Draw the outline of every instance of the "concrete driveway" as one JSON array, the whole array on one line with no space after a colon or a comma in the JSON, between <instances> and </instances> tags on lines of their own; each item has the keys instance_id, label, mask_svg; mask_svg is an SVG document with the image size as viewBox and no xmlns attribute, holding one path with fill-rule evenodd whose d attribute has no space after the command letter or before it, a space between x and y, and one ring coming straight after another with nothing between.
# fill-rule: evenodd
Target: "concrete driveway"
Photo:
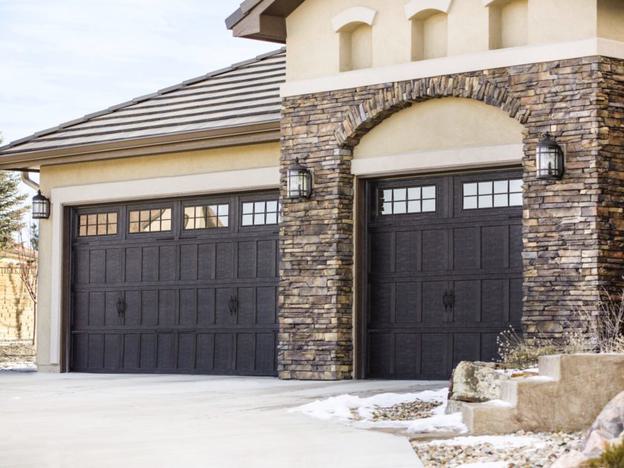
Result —
<instances>
[{"instance_id":1,"label":"concrete driveway","mask_svg":"<svg viewBox=\"0 0 624 468\"><path fill-rule=\"evenodd\" d=\"M367 395L382 392L410 392L443 387L444 383L371 381L339 382L287 382L269 378L185 376L136 376L70 374L0 373L0 467L154 467L265 468L408 468L419 467L420 463L405 438L379 432L356 429L334 422L319 421L287 410L314 400L344 393Z\"/></svg>"}]
</instances>

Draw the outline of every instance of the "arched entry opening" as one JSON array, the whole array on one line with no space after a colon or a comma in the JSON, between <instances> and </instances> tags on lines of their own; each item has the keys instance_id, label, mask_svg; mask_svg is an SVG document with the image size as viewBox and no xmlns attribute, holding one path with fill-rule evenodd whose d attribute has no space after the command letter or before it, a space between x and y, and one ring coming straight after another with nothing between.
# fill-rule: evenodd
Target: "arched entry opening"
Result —
<instances>
[{"instance_id":1,"label":"arched entry opening","mask_svg":"<svg viewBox=\"0 0 624 468\"><path fill-rule=\"evenodd\" d=\"M497 353L496 337L509 326L519 329L522 317L522 186L523 125L499 108L471 99L447 97L416 103L381 120L370 130L362 133L353 149L352 171L357 179L358 196L356 237L358 241L356 319L358 334L359 376L374 378L447 378L453 366L462 360L491 360Z\"/></svg>"}]
</instances>

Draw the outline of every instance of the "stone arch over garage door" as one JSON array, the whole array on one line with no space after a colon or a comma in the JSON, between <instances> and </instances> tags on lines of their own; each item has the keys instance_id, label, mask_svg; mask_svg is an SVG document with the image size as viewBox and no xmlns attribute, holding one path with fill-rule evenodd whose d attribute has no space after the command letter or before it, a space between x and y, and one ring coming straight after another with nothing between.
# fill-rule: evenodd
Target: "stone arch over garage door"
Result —
<instances>
[{"instance_id":1,"label":"stone arch over garage door","mask_svg":"<svg viewBox=\"0 0 624 468\"><path fill-rule=\"evenodd\" d=\"M284 98L282 112L282 177L283 217L281 229L280 329L278 366L281 378L341 379L353 377L354 197L352 168L353 148L368 131L387 118L417 102L444 97L460 97L477 100L502 109L525 126L523 163L525 188L523 235L523 261L524 279L523 322L526 331L537 336L556 338L562 336L573 308L593 304L599 297L601 280L597 273L601 255L595 226L600 223L597 198L600 191L596 130L602 105L595 84L602 79L600 57L504 68L314 93ZM541 134L550 131L567 147L568 169L564 181L552 183L535 180L534 151ZM310 201L285 200L286 169L297 157L314 172L314 192Z\"/></svg>"}]
</instances>

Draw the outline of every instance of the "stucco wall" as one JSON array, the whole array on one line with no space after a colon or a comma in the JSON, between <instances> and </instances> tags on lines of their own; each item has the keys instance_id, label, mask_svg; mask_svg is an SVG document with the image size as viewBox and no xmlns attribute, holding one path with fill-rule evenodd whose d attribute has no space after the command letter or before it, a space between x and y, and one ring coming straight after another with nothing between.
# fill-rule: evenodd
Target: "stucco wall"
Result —
<instances>
[{"instance_id":1,"label":"stucco wall","mask_svg":"<svg viewBox=\"0 0 624 468\"><path fill-rule=\"evenodd\" d=\"M511 3L493 1L492 8L502 8L499 20L491 19L490 7L484 6L483 0L453 0L448 13L448 28L447 47L449 56L486 51L501 46L535 45L587 39L599 36L623 41L624 33L621 26L624 15L624 3L619 0L528 0L528 13L523 11L522 0ZM332 18L350 8L358 6L371 8L377 11L372 32L372 68L409 62L412 57L412 22L406 17L405 8L408 0L316 0L305 2L287 18L288 40L288 56L287 71L289 81L332 75L339 72L340 56L339 34L332 29ZM438 51L442 45L437 43L425 47ZM499 24L505 24L506 31L495 31ZM425 5L445 2L421 2ZM493 34L499 37L492 41Z\"/></svg>"},{"instance_id":2,"label":"stucco wall","mask_svg":"<svg viewBox=\"0 0 624 468\"><path fill-rule=\"evenodd\" d=\"M124 181L147 180L156 178L215 173L238 170L279 166L280 143L268 143L258 145L234 147L191 152L84 163L52 166L42 166L41 171L41 186L44 193L49 194L56 188ZM51 343L52 283L52 275L56 274L53 264L53 252L57 248L53 233L53 217L40 223L40 241L39 302L37 327L38 339L38 351L37 362L41 370L58 370L59 366L55 363L51 365L50 347ZM206 186L206 192L210 192L210 187Z\"/></svg>"},{"instance_id":3,"label":"stucco wall","mask_svg":"<svg viewBox=\"0 0 624 468\"><path fill-rule=\"evenodd\" d=\"M502 110L478 101L451 97L422 102L400 112L385 120L366 134L354 149L354 159L413 153L421 151L471 147L516 144L523 144L523 126L517 121L511 118Z\"/></svg>"}]
</instances>

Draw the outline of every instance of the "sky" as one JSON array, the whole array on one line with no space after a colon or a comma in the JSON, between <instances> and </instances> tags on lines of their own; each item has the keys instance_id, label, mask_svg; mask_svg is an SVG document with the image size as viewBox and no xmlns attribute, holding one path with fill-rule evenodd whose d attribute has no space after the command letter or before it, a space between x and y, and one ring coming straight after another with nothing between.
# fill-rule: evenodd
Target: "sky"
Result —
<instances>
[{"instance_id":1,"label":"sky","mask_svg":"<svg viewBox=\"0 0 624 468\"><path fill-rule=\"evenodd\" d=\"M5 144L33 133L206 73L278 48L278 45L233 37L224 24L224 19L238 7L240 0L0 0L0 130Z\"/></svg>"}]
</instances>

